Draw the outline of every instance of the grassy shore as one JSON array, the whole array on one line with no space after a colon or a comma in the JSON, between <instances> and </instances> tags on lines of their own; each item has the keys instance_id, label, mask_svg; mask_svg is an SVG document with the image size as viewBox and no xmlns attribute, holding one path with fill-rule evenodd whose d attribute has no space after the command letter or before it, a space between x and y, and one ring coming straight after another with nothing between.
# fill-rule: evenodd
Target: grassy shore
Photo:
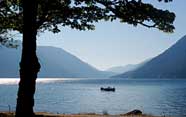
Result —
<instances>
[{"instance_id":1,"label":"grassy shore","mask_svg":"<svg viewBox=\"0 0 186 117\"><path fill-rule=\"evenodd\" d=\"M36 115L36 117L161 117L159 116L155 116L143 114L139 115L130 115L124 114L116 115L102 114L88 113L82 114L84 113L80 114L55 114L43 112L37 112ZM15 115L15 113L11 112L0 112L0 117L14 117Z\"/></svg>"}]
</instances>

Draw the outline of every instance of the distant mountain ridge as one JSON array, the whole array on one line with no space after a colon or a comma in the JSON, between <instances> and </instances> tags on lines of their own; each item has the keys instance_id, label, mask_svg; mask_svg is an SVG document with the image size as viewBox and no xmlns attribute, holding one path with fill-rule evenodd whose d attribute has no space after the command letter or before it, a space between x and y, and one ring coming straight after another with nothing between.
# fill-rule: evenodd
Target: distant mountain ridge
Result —
<instances>
[{"instance_id":1,"label":"distant mountain ridge","mask_svg":"<svg viewBox=\"0 0 186 117\"><path fill-rule=\"evenodd\" d=\"M152 59L147 59L149 60L146 60L140 63L136 64L129 64L124 66L120 66L112 67L106 70L106 71L113 72L119 74L127 72L132 71L136 69L137 69L145 64Z\"/></svg>"},{"instance_id":2,"label":"distant mountain ridge","mask_svg":"<svg viewBox=\"0 0 186 117\"><path fill-rule=\"evenodd\" d=\"M56 77L54 78L61 77L83 77L87 78L98 77L108 77L113 74L109 72L100 71L87 63L84 62L75 56L71 54L60 48L53 47L49 46L39 46L37 50L38 59L39 59L41 65L41 69L38 75L38 77L45 77L43 78L50 77ZM20 47L17 49L12 49L0 46L0 77L19 77L19 66L21 51L21 47Z\"/></svg>"},{"instance_id":3,"label":"distant mountain ridge","mask_svg":"<svg viewBox=\"0 0 186 117\"><path fill-rule=\"evenodd\" d=\"M184 36L172 46L161 54L151 60L144 65L135 70L126 72L122 74L114 76L112 77L130 78L186 78L186 36Z\"/></svg>"},{"instance_id":4,"label":"distant mountain ridge","mask_svg":"<svg viewBox=\"0 0 186 117\"><path fill-rule=\"evenodd\" d=\"M138 66L134 64L127 64L129 65L121 66L112 67L106 70L107 71L114 72L119 74L125 72L127 72L133 70Z\"/></svg>"}]
</instances>

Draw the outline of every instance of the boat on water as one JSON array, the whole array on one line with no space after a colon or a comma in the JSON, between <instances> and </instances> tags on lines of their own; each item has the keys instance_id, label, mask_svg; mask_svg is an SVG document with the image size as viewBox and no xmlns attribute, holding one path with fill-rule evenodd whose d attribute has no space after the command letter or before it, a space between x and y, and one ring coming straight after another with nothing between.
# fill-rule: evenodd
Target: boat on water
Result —
<instances>
[{"instance_id":1,"label":"boat on water","mask_svg":"<svg viewBox=\"0 0 186 117\"><path fill-rule=\"evenodd\" d=\"M105 87L107 88L101 87L100 90L103 91L110 91L115 92L115 88L113 87Z\"/></svg>"}]
</instances>

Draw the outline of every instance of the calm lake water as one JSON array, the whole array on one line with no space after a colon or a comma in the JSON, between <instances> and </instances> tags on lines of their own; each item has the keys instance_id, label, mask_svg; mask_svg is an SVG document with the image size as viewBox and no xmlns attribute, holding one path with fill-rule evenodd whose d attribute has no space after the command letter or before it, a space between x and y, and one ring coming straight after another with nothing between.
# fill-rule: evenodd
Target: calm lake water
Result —
<instances>
[{"instance_id":1,"label":"calm lake water","mask_svg":"<svg viewBox=\"0 0 186 117\"><path fill-rule=\"evenodd\" d=\"M37 82L37 89L35 97L35 111L44 111L56 113L102 113L106 112L110 114L118 114L125 113L134 109L138 109L143 111L144 113L156 115L169 115L181 117L186 116L186 80L143 80L109 79L39 79ZM14 79L0 79L0 111L8 111L9 109L8 105L10 105L10 110L15 110L16 100L17 86L18 80ZM115 87L117 92L104 92L100 91L100 87L106 87L108 86Z\"/></svg>"}]
</instances>

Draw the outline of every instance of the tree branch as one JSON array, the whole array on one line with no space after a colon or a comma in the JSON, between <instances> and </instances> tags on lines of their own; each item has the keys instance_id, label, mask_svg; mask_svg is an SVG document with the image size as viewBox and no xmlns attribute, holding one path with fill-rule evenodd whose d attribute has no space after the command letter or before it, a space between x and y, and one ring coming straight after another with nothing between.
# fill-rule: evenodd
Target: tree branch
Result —
<instances>
[{"instance_id":1,"label":"tree branch","mask_svg":"<svg viewBox=\"0 0 186 117\"><path fill-rule=\"evenodd\" d=\"M135 22L146 27L151 28L156 28L157 24L149 25L142 22Z\"/></svg>"}]
</instances>

